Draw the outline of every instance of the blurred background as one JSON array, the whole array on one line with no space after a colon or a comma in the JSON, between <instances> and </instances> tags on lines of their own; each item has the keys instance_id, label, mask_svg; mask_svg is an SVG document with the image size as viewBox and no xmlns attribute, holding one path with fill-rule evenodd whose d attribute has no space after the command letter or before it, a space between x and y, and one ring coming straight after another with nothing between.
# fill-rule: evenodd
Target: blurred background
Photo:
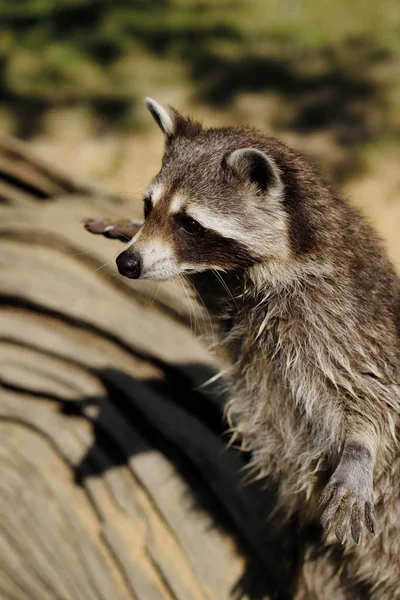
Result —
<instances>
[{"instance_id":1,"label":"blurred background","mask_svg":"<svg viewBox=\"0 0 400 600\"><path fill-rule=\"evenodd\" d=\"M103 181L117 193L139 192L158 167L162 146L161 138L144 108L143 97L150 95L210 124L248 123L276 135L317 158L327 172L356 204L364 208L389 241L391 254L398 263L400 252L399 230L400 58L400 6L398 0L317 2L310 0L55 0L0 0L0 130L31 141L39 154L72 170Z\"/></svg>"},{"instance_id":2,"label":"blurred background","mask_svg":"<svg viewBox=\"0 0 400 600\"><path fill-rule=\"evenodd\" d=\"M273 489L258 481L244 486L247 456L228 444L222 414L224 395L214 378L217 359L195 335L213 329L179 281L169 283L133 282L117 275L114 258L123 248L122 243L88 235L80 222L84 217L142 217L142 192L159 167L163 149L163 137L145 108L144 96L151 96L210 125L248 124L275 135L318 160L322 169L367 216L383 236L393 261L400 270L400 5L399 0L303 0L0 0L0 600L348 600L366 596L349 585L334 546L330 562L307 548L320 542L321 530L302 531L295 519L283 525L270 514L274 501Z\"/></svg>"}]
</instances>

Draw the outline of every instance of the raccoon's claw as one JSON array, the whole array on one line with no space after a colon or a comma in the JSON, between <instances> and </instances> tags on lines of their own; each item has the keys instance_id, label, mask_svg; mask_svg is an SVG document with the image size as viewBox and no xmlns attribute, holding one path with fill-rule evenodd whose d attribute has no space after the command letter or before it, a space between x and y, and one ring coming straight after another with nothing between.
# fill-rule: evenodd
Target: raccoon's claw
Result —
<instances>
[{"instance_id":1,"label":"raccoon's claw","mask_svg":"<svg viewBox=\"0 0 400 600\"><path fill-rule=\"evenodd\" d=\"M328 532L336 516L336 522L335 533L338 540L343 544L346 542L348 530L350 529L353 540L358 544L360 543L364 525L371 534L375 534L375 523L373 502L371 501L372 493L367 499L364 492L355 488L338 479L334 475L324 490L320 500L321 505L328 503L321 517L321 523Z\"/></svg>"},{"instance_id":2,"label":"raccoon's claw","mask_svg":"<svg viewBox=\"0 0 400 600\"><path fill-rule=\"evenodd\" d=\"M128 242L134 237L141 227L142 223L133 221L126 219L93 219L89 218L82 221L86 230L94 234L101 234L108 238L114 239L118 239L124 242Z\"/></svg>"}]
</instances>

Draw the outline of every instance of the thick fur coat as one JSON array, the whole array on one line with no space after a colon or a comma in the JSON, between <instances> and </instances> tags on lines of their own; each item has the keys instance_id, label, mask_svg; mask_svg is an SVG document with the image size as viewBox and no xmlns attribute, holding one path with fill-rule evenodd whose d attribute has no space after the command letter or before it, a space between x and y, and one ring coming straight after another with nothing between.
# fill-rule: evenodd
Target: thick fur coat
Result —
<instances>
[{"instance_id":1,"label":"thick fur coat","mask_svg":"<svg viewBox=\"0 0 400 600\"><path fill-rule=\"evenodd\" d=\"M400 599L400 461L399 438L400 393L400 282L377 235L362 216L328 186L308 159L271 137L247 128L206 129L149 99L148 106L165 135L166 144L162 167L146 191L146 222L116 261L122 275L163 279L182 274L187 276L218 327L218 338L229 363L229 400L225 412L232 434L251 455L251 466L256 476L273 478L278 490L278 507L285 516L298 515L304 525L321 522L329 534L320 544L326 548L319 559L326 562L335 553L341 565L331 566L332 582L325 582L322 592L315 589L312 576L306 577L301 598L356 598L361 583L364 597L377 600ZM330 583L336 590L327 595Z\"/></svg>"}]
</instances>

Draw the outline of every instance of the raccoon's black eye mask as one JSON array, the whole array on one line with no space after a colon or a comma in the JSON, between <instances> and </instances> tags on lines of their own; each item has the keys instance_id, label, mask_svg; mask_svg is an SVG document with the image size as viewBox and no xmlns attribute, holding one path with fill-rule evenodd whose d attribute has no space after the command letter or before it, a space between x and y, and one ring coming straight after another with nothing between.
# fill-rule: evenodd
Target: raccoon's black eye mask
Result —
<instances>
[{"instance_id":1,"label":"raccoon's black eye mask","mask_svg":"<svg viewBox=\"0 0 400 600\"><path fill-rule=\"evenodd\" d=\"M183 214L176 214L176 220L179 228L184 230L187 234L199 236L205 234L206 230L200 223L191 217Z\"/></svg>"},{"instance_id":2,"label":"raccoon's black eye mask","mask_svg":"<svg viewBox=\"0 0 400 600\"><path fill-rule=\"evenodd\" d=\"M183 214L176 214L176 221L180 229L182 229L187 233L191 235L200 235L206 231L204 227L197 221L191 217L187 215ZM150 214L153 208L152 201L150 196L144 196L144 219L146 220Z\"/></svg>"}]
</instances>

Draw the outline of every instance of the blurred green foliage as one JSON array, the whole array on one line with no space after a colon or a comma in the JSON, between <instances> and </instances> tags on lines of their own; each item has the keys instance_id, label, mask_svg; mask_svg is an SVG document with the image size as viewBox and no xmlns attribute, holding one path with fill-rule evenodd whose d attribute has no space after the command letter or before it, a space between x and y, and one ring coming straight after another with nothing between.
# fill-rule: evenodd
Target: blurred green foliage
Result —
<instances>
[{"instance_id":1,"label":"blurred green foliage","mask_svg":"<svg viewBox=\"0 0 400 600\"><path fill-rule=\"evenodd\" d=\"M188 85L196 97L208 103L229 108L241 92L276 92L282 99L282 108L275 117L276 128L293 128L299 131L331 130L341 145L360 144L380 136L398 136L397 106L400 88L400 3L396 0L376 2L339 0L332 2L288 0L0 0L0 102L17 114L18 134L28 137L40 126L40 117L50 106L84 104L104 119L127 126L138 122L126 118L135 114L136 99L155 83L163 86Z\"/></svg>"},{"instance_id":2,"label":"blurred green foliage","mask_svg":"<svg viewBox=\"0 0 400 600\"><path fill-rule=\"evenodd\" d=\"M187 62L202 54L205 46L215 38L235 39L237 35L233 28L224 24L224 14L220 11L219 18L212 5L174 3L167 0L20 0L16 1L0 0L0 18L2 29L0 44L0 88L2 101L14 101L16 110L21 103L25 109L31 104L38 111L53 104L85 102L112 115L123 113L135 99L139 79L148 65L145 60L150 56L159 56L175 61Z\"/></svg>"}]
</instances>

